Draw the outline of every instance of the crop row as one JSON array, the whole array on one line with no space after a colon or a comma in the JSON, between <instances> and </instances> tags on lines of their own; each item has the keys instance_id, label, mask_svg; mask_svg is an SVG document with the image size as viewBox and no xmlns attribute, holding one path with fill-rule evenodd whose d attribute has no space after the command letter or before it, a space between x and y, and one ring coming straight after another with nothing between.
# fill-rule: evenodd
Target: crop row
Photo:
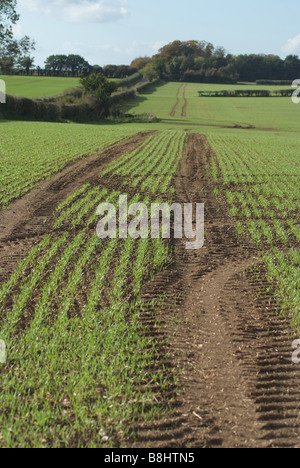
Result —
<instances>
[{"instance_id":1,"label":"crop row","mask_svg":"<svg viewBox=\"0 0 300 468\"><path fill-rule=\"evenodd\" d=\"M47 235L20 264L9 280L1 286L0 295L1 319L0 338L6 342L8 362L1 370L1 384L0 443L8 447L23 446L109 446L122 443L133 432L137 422L152 420L161 416L163 392L173 381L173 375L159 364L158 344L140 318L160 304L160 298L150 302L143 299L143 285L158 271L167 267L172 259L172 250L163 239L99 239L96 234L97 216L96 206L103 201L118 205L120 192L86 184L61 203L57 208L51 234ZM150 188L159 179L158 194L173 170L180 158L185 136L176 133L156 136L153 146L160 149L164 162L161 166L156 154L149 156L150 164L143 169ZM129 198L128 204L141 201L149 207L151 202L162 202L156 196L144 198L137 194ZM164 172L164 164L169 170Z\"/></svg>"},{"instance_id":2,"label":"crop row","mask_svg":"<svg viewBox=\"0 0 300 468\"><path fill-rule=\"evenodd\" d=\"M131 153L127 154L118 161L108 166L102 175L119 176L124 178L123 184L144 191L149 191L153 194L157 192L166 193L170 187L171 180L176 172L183 153L183 149L186 136L185 132L179 131L170 131L168 130L152 136L148 139L147 143L142 145Z\"/></svg>"},{"instance_id":3,"label":"crop row","mask_svg":"<svg viewBox=\"0 0 300 468\"><path fill-rule=\"evenodd\" d=\"M90 155L138 132L135 128L107 126L103 127L77 124L63 124L36 122L3 122L0 143L0 159L1 163L0 176L0 206L5 207L13 200L23 195L38 184L38 182L62 170L68 162L85 155Z\"/></svg>"},{"instance_id":4,"label":"crop row","mask_svg":"<svg viewBox=\"0 0 300 468\"><path fill-rule=\"evenodd\" d=\"M71 446L85 444L88 437L88 445L106 446L127 435L126 431L139 418L152 419L159 410L159 405L153 405L153 399L161 384L168 377L158 369L149 370L149 363L155 361L157 352L154 341L141 329L140 316L147 305L141 301L141 286L144 280L164 265L169 255L167 246L160 240L152 241L148 240L136 241L130 238L123 241L113 239L106 242L100 241L92 229L89 234L83 228L70 240L67 233L41 248L39 260L28 276L19 282L12 298L7 289L2 301L6 304L0 336L8 345L8 364L2 371L0 429L2 442L7 446ZM144 381L152 382L151 388L144 388ZM134 300L128 300L133 293Z\"/></svg>"},{"instance_id":5,"label":"crop row","mask_svg":"<svg viewBox=\"0 0 300 468\"><path fill-rule=\"evenodd\" d=\"M276 282L275 270L277 266L280 273L290 287L288 288L278 285L280 291L285 290L284 294L279 295L285 311L287 311L287 304L293 305L299 296L294 279L295 270L292 262L300 240L299 218L300 202L300 177L299 158L300 144L296 139L292 144L284 138L250 137L237 138L211 135L208 140L214 151L211 155L210 166L210 173L215 181L224 186L222 190L229 205L229 212L236 221L237 232L241 236L248 236L262 252L265 266L268 272L272 269L273 273L267 277ZM290 306L289 310L299 327L299 309ZM220 188L214 192L220 196ZM292 256L286 254L287 251L293 252ZM273 257L273 268L271 261Z\"/></svg>"}]
</instances>

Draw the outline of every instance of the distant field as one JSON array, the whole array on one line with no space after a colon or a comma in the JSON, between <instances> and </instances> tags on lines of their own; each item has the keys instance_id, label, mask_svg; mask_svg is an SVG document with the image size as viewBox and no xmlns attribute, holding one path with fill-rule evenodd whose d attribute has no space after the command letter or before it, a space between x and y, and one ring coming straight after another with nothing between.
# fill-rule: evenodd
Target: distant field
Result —
<instances>
[{"instance_id":1,"label":"distant field","mask_svg":"<svg viewBox=\"0 0 300 468\"><path fill-rule=\"evenodd\" d=\"M79 85L79 78L49 77L5 76L0 76L0 79L4 80L6 84L6 93L15 96L31 98L40 98L58 95L62 93L69 88L75 87Z\"/></svg>"},{"instance_id":2,"label":"distant field","mask_svg":"<svg viewBox=\"0 0 300 468\"><path fill-rule=\"evenodd\" d=\"M172 122L176 121L210 125L229 126L239 125L278 130L298 131L299 107L292 104L290 98L211 98L199 97L198 91L203 90L244 89L252 85L221 85L169 83L158 88L155 92L143 95L127 104L125 111L135 114L151 113L162 119ZM290 87L276 86L271 90L288 88ZM267 86L259 86L259 89L271 89Z\"/></svg>"}]
</instances>

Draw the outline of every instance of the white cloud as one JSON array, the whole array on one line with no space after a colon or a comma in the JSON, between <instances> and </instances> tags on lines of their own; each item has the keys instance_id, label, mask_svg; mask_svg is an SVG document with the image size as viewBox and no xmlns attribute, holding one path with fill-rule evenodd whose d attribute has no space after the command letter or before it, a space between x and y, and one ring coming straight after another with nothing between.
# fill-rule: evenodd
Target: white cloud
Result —
<instances>
[{"instance_id":1,"label":"white cloud","mask_svg":"<svg viewBox=\"0 0 300 468\"><path fill-rule=\"evenodd\" d=\"M282 47L283 52L287 53L288 54L300 53L300 34L297 35L297 36L288 40L286 44Z\"/></svg>"},{"instance_id":2,"label":"white cloud","mask_svg":"<svg viewBox=\"0 0 300 468\"><path fill-rule=\"evenodd\" d=\"M71 23L83 24L84 23L100 23L116 21L120 19L125 19L128 15L128 0L51 0L51 2L48 0L20 0L19 4L24 10L29 11L46 16L53 16L64 20Z\"/></svg>"}]
</instances>

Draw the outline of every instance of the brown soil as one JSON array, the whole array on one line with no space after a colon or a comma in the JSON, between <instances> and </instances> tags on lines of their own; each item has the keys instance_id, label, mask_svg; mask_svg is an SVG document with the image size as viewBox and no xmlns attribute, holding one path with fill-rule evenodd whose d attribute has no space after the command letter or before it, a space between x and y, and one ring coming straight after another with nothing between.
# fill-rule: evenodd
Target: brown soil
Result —
<instances>
[{"instance_id":1,"label":"brown soil","mask_svg":"<svg viewBox=\"0 0 300 468\"><path fill-rule=\"evenodd\" d=\"M187 111L188 101L186 97L186 91L187 85L185 85L183 91L183 95L184 103L181 114L182 117L186 117Z\"/></svg>"},{"instance_id":2,"label":"brown soil","mask_svg":"<svg viewBox=\"0 0 300 468\"><path fill-rule=\"evenodd\" d=\"M171 117L175 117L177 108L180 102L180 93L183 86L184 85L180 85L177 92L176 97L176 102L170 114Z\"/></svg>"},{"instance_id":3,"label":"brown soil","mask_svg":"<svg viewBox=\"0 0 300 468\"><path fill-rule=\"evenodd\" d=\"M0 212L0 282L4 281L14 270L19 260L25 257L32 246L38 243L44 235L51 227L53 219L53 212L59 204L76 190L87 183L99 183L101 170L111 161L119 157L126 152L130 152L143 142L146 137L153 132L146 132L138 134L99 153L71 163L61 172L49 180L43 182L23 197L12 204L9 209Z\"/></svg>"},{"instance_id":4,"label":"brown soil","mask_svg":"<svg viewBox=\"0 0 300 468\"><path fill-rule=\"evenodd\" d=\"M228 217L226 203L219 205L213 193L213 183L205 174L205 158L211 151L204 136L190 134L185 158L182 161L175 181L176 189L176 202L205 202L206 211L206 242L204 248L198 251L186 251L182 241L175 241L175 264L174 269L158 275L152 287L152 294L167 290L170 305L161 316L163 329L170 339L168 350L173 357L174 373L181 373L179 384L181 394L174 404L174 412L171 418L159 423L140 427L137 446L189 448L204 447L300 447L300 366L292 365L292 340L298 337L293 336L288 321L278 315L275 300L271 298L263 299L258 293L263 284L257 284L249 270L249 266L258 262L255 248L250 245L241 246L236 237L233 221ZM179 294L183 295L176 307L174 300ZM161 331L156 340L163 342ZM153 334L157 332L153 321ZM147 289L147 299L151 290Z\"/></svg>"}]
</instances>

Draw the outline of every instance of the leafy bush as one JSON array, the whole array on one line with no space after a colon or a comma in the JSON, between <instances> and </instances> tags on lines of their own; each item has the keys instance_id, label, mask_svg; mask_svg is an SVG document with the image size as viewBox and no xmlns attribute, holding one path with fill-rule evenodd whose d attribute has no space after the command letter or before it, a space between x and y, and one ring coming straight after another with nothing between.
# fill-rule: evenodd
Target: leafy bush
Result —
<instances>
[{"instance_id":1,"label":"leafy bush","mask_svg":"<svg viewBox=\"0 0 300 468\"><path fill-rule=\"evenodd\" d=\"M105 117L109 115L109 109L110 105L109 102L109 98L113 92L117 90L117 85L106 78L103 74L99 73L95 73L83 78L80 81L84 89L85 95L94 97L96 99L95 104L95 108L98 114L99 118Z\"/></svg>"}]
</instances>

